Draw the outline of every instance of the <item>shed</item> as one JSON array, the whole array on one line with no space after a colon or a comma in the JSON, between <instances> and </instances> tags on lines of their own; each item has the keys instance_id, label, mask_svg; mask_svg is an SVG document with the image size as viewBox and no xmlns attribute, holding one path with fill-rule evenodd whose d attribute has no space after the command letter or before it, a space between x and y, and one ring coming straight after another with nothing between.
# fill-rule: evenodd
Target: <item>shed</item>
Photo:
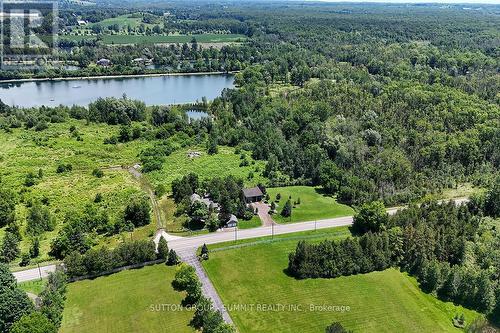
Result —
<instances>
[{"instance_id":1,"label":"shed","mask_svg":"<svg viewBox=\"0 0 500 333\"><path fill-rule=\"evenodd\" d=\"M245 198L245 200L247 203L258 202L262 200L264 195L260 188L256 186L256 187L251 188L247 188L243 189L243 193Z\"/></svg>"},{"instance_id":2,"label":"shed","mask_svg":"<svg viewBox=\"0 0 500 333\"><path fill-rule=\"evenodd\" d=\"M226 223L226 227L228 228L237 227L238 223L238 218L233 214L232 213L229 219Z\"/></svg>"}]
</instances>

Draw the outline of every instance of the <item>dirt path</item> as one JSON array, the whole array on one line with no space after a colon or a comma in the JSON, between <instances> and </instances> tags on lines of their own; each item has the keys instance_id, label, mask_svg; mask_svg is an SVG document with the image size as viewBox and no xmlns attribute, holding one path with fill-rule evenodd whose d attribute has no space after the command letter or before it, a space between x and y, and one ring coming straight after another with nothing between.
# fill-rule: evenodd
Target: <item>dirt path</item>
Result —
<instances>
[{"instance_id":1,"label":"dirt path","mask_svg":"<svg viewBox=\"0 0 500 333\"><path fill-rule=\"evenodd\" d=\"M150 199L154 215L157 222L157 229L164 229L166 224L163 218L163 215L159 207L157 198L154 190L152 186L142 174L139 170L132 166L127 168L128 172L139 182L140 186L148 195Z\"/></svg>"}]
</instances>

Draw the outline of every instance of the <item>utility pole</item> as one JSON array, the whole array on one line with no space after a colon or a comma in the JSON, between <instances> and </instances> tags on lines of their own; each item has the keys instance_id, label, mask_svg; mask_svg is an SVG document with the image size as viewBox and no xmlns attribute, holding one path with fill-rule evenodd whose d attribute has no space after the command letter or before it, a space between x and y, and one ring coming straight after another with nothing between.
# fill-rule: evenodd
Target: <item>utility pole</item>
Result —
<instances>
[{"instance_id":1,"label":"utility pole","mask_svg":"<svg viewBox=\"0 0 500 333\"><path fill-rule=\"evenodd\" d=\"M234 230L235 230L235 241L237 241L237 225Z\"/></svg>"},{"instance_id":2,"label":"utility pole","mask_svg":"<svg viewBox=\"0 0 500 333\"><path fill-rule=\"evenodd\" d=\"M317 229L317 222L315 219L314 224L314 231L318 230Z\"/></svg>"},{"instance_id":3,"label":"utility pole","mask_svg":"<svg viewBox=\"0 0 500 333\"><path fill-rule=\"evenodd\" d=\"M40 266L38 261L37 264L39 273L40 281L42 280L42 276Z\"/></svg>"},{"instance_id":4,"label":"utility pole","mask_svg":"<svg viewBox=\"0 0 500 333\"><path fill-rule=\"evenodd\" d=\"M274 223L272 223L272 239L274 239Z\"/></svg>"}]
</instances>

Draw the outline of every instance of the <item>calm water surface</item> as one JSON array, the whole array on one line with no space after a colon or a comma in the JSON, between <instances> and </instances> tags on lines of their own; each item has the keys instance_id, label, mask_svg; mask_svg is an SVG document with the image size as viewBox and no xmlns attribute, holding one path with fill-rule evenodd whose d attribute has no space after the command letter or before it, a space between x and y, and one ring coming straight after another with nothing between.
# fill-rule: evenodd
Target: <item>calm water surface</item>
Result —
<instances>
[{"instance_id":1,"label":"calm water surface","mask_svg":"<svg viewBox=\"0 0 500 333\"><path fill-rule=\"evenodd\" d=\"M173 104L191 103L201 101L204 96L210 101L220 95L223 88L234 88L234 75L180 75L176 76L112 78L98 78L78 80L43 81L16 83L0 83L0 98L4 103L23 107L68 105L80 105L85 106L100 97L122 97L125 93L127 97L144 101L148 105Z\"/></svg>"}]
</instances>

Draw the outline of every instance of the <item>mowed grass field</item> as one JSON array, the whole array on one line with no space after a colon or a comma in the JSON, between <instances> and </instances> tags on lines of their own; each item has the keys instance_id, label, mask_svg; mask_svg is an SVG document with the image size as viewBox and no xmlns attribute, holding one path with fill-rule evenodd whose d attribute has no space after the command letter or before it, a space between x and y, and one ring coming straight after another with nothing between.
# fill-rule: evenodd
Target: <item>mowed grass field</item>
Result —
<instances>
[{"instance_id":1,"label":"mowed grass field","mask_svg":"<svg viewBox=\"0 0 500 333\"><path fill-rule=\"evenodd\" d=\"M334 197L321 194L316 187L302 186L292 186L288 187L268 188L267 191L270 196L270 202L275 200L277 207L277 214L273 215L273 219L279 223L299 222L325 219L353 215L354 211L351 207L338 203ZM292 211L292 216L286 218L280 215L282 209L290 196L292 204L300 199L300 204L296 204ZM275 198L279 192L281 198L277 203Z\"/></svg>"},{"instance_id":2,"label":"mowed grass field","mask_svg":"<svg viewBox=\"0 0 500 333\"><path fill-rule=\"evenodd\" d=\"M238 34L210 34L188 35L133 35L120 34L116 35L103 35L101 36L104 43L109 44L152 44L175 43L190 43L195 38L198 43L207 43L242 42L246 40L246 36ZM60 38L64 40L80 41L83 40L92 40L98 37L97 35L61 35Z\"/></svg>"},{"instance_id":3,"label":"mowed grass field","mask_svg":"<svg viewBox=\"0 0 500 333\"><path fill-rule=\"evenodd\" d=\"M272 242L263 239L254 243L248 241L241 244L239 248L231 248L232 244L218 245L210 247L220 249L211 252L209 260L202 263L240 332L294 332L312 333L323 332L326 326L335 321L341 322L343 326L356 332L461 332L452 325L453 315L464 313L468 323L479 315L475 312L440 301L433 296L420 292L415 279L395 269L361 275L331 279L315 279L297 280L284 274L288 261L288 253L295 249L296 244L301 235L311 241L318 241L325 238L341 238L347 236L346 228L335 228L325 235L326 230L318 231L319 236L314 238L314 232L303 233L291 240L292 235L283 236ZM323 311L317 308L310 309L310 305L319 306L349 306L349 311ZM284 310L271 311L257 310L258 304L271 305L280 304L286 306ZM235 308L238 304L253 305L253 310L249 307L245 310Z\"/></svg>"},{"instance_id":4,"label":"mowed grass field","mask_svg":"<svg viewBox=\"0 0 500 333\"><path fill-rule=\"evenodd\" d=\"M134 333L138 332L151 333L163 332L168 333L175 333L196 332L188 325L193 315L193 311L162 311L160 305L165 304L180 305L185 295L174 290L171 285L175 272L175 268L160 264L139 269L123 271L112 275L98 278L94 280L85 280L69 284L60 333L93 333L98 332L115 333Z\"/></svg>"},{"instance_id":5,"label":"mowed grass field","mask_svg":"<svg viewBox=\"0 0 500 333\"><path fill-rule=\"evenodd\" d=\"M200 179L208 179L216 177L222 177L230 175L243 179L247 185L254 185L260 182L266 182L261 174L265 165L265 161L255 161L250 157L250 153L246 153L249 166L240 166L241 162L240 154L235 154L234 148L221 146L218 147L218 154L212 155L207 154L204 146L199 147L192 147L178 150L174 152L166 158L161 170L149 173L148 177L154 186L164 184L170 190L172 181L190 173L194 173L198 175ZM202 153L200 157L192 158L188 157L189 151ZM249 180L248 175L253 172L254 177Z\"/></svg>"}]
</instances>

